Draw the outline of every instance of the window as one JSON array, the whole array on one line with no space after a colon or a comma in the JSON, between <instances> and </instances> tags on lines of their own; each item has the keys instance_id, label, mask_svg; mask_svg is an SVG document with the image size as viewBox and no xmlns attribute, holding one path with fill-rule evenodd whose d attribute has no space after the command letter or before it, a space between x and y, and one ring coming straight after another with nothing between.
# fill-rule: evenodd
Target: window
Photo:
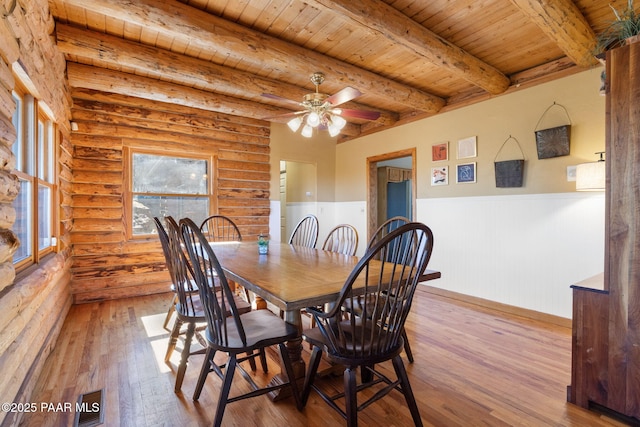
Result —
<instances>
[{"instance_id":1,"label":"window","mask_svg":"<svg viewBox=\"0 0 640 427\"><path fill-rule=\"evenodd\" d=\"M54 206L55 190L55 127L53 121L40 110L37 100L24 91L18 89L12 93L17 106L12 119L17 135L12 150L16 159L16 168L14 172L18 177L20 185L19 193L13 203L16 214L16 220L13 228L21 243L13 258L14 265L19 269L39 262L42 257L54 250L56 243L54 232Z\"/></svg>"},{"instance_id":2,"label":"window","mask_svg":"<svg viewBox=\"0 0 640 427\"><path fill-rule=\"evenodd\" d=\"M132 237L156 233L155 225L153 221L154 217L172 216L177 220L187 216L199 224L209 215L212 199L210 180L210 167L211 159L203 158L162 155L137 151L132 151L130 155L131 173L131 221L130 225Z\"/></svg>"}]
</instances>

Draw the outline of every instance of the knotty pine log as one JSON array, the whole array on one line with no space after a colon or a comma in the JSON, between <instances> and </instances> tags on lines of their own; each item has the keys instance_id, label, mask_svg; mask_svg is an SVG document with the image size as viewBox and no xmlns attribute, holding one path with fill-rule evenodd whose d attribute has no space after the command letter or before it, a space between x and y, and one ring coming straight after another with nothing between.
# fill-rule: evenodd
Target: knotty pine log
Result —
<instances>
[{"instance_id":1,"label":"knotty pine log","mask_svg":"<svg viewBox=\"0 0 640 427\"><path fill-rule=\"evenodd\" d=\"M94 209L102 207L107 208L122 208L123 200L121 195L114 196L94 195L87 195L84 194L80 195L73 195L71 204L74 208L79 207L85 207L90 209Z\"/></svg>"},{"instance_id":2,"label":"knotty pine log","mask_svg":"<svg viewBox=\"0 0 640 427\"><path fill-rule=\"evenodd\" d=\"M8 22L4 19L0 19L0 40L2 40L2 43L0 43L0 55L5 64L11 64L18 60L20 56L20 47L11 28L9 27Z\"/></svg>"},{"instance_id":3,"label":"knotty pine log","mask_svg":"<svg viewBox=\"0 0 640 427\"><path fill-rule=\"evenodd\" d=\"M0 202L8 201L11 202L15 199L19 192L20 188L20 184L18 179L16 175L12 174L6 170L0 170Z\"/></svg>"},{"instance_id":4,"label":"knotty pine log","mask_svg":"<svg viewBox=\"0 0 640 427\"><path fill-rule=\"evenodd\" d=\"M8 202L3 202L5 203L0 203L0 229L11 229L15 221L16 217L16 212L13 204Z\"/></svg>"},{"instance_id":5,"label":"knotty pine log","mask_svg":"<svg viewBox=\"0 0 640 427\"><path fill-rule=\"evenodd\" d=\"M576 4L570 0L557 0L540 2L540 0L510 0L517 7L561 48L567 56L580 67L592 67L598 63L593 54L597 43L596 35Z\"/></svg>"},{"instance_id":6,"label":"knotty pine log","mask_svg":"<svg viewBox=\"0 0 640 427\"><path fill-rule=\"evenodd\" d=\"M12 117L14 112L16 108L16 103L12 96L11 92L4 90L0 90L0 115L6 117Z\"/></svg>"},{"instance_id":7,"label":"knotty pine log","mask_svg":"<svg viewBox=\"0 0 640 427\"><path fill-rule=\"evenodd\" d=\"M290 110L257 103L236 98L170 83L160 81L150 78L70 62L67 67L69 82L71 86L133 96L149 100L182 105L226 114L246 116L257 119L288 113Z\"/></svg>"},{"instance_id":8,"label":"knotty pine log","mask_svg":"<svg viewBox=\"0 0 640 427\"><path fill-rule=\"evenodd\" d=\"M156 111L144 108L94 102L82 100L75 100L72 113L74 120L96 121L104 123L124 124L123 118L127 120L135 119L137 124L149 128L166 129L171 125L185 126L181 128L186 133L202 132L204 130L209 131L225 132L233 134L228 136L233 140L238 140L232 135L248 135L268 138L271 130L267 127L258 127L251 125L223 122L213 119L191 115L175 114L162 111ZM148 124L144 122L153 122Z\"/></svg>"},{"instance_id":9,"label":"knotty pine log","mask_svg":"<svg viewBox=\"0 0 640 427\"><path fill-rule=\"evenodd\" d=\"M179 153L188 152L204 155L216 155L217 161L213 166L218 178L218 186L225 186L216 191L220 205L241 225L244 234L251 236L264 230L268 224L269 206L269 142L265 126L254 126L257 123L236 125L230 116L223 117L224 131L218 127L211 130L205 126L211 120L208 112L182 108L179 114L153 110L154 105L145 104L145 109L131 105L122 108L96 92L81 92L86 96L100 101L82 99L72 111L79 130L71 134L73 146L73 182L70 190L74 215L70 241L73 246L74 259L72 289L75 303L168 291L168 278L162 252L157 238L126 241L123 205L123 148L127 147ZM233 134L227 129L241 129L246 135ZM128 96L116 96L118 101L130 101ZM239 206L239 211L233 215L234 206ZM165 104L157 103L158 108L164 108Z\"/></svg>"},{"instance_id":10,"label":"knotty pine log","mask_svg":"<svg viewBox=\"0 0 640 427\"><path fill-rule=\"evenodd\" d=\"M9 26L12 34L19 40L20 58L20 66L24 71L33 85L35 91L33 95L44 101L54 114L56 121L62 123L70 117L71 96L67 86L65 76L66 62L63 55L57 48L53 39L49 35L53 29L53 20L50 15L47 3L37 0L15 8L14 12L5 19Z\"/></svg>"},{"instance_id":11,"label":"knotty pine log","mask_svg":"<svg viewBox=\"0 0 640 427\"><path fill-rule=\"evenodd\" d=\"M435 113L446 103L443 99L428 93L407 86L344 62L245 27L189 6L164 0L145 0L134 5L123 0L111 1L108 5L99 0L67 0L68 4L81 6L129 22L136 22L143 26L175 37L177 41L184 41L200 48L227 54L230 61L236 59L252 60L263 69L277 73L281 65L282 58L287 58L288 65L292 71L300 75L310 75L317 70L315 64L321 64L328 74L339 76L339 83L359 88L363 92L377 95L416 109Z\"/></svg>"},{"instance_id":12,"label":"knotty pine log","mask_svg":"<svg viewBox=\"0 0 640 427\"><path fill-rule=\"evenodd\" d=\"M389 39L398 45L407 48L431 62L445 68L452 74L464 79L477 86L493 94L503 93L509 86L509 79L497 69L473 56L434 33L393 7L383 2L368 0L316 0L308 2L312 5L334 13L338 16L354 21L356 26L363 26Z\"/></svg>"},{"instance_id":13,"label":"knotty pine log","mask_svg":"<svg viewBox=\"0 0 640 427\"><path fill-rule=\"evenodd\" d=\"M309 89L258 76L254 74L211 63L200 59L176 53L101 33L59 24L57 28L57 47L66 54L93 60L100 63L105 63L116 68L122 68L160 79L176 82L188 87L196 87L209 91L237 97L239 90L242 98L250 99L256 96L248 94L276 93L285 98L292 99L302 99L308 93ZM375 121L379 124L390 125L395 121L395 114L387 111L379 111L382 116ZM370 107L352 102L343 104L343 108L371 110Z\"/></svg>"},{"instance_id":14,"label":"knotty pine log","mask_svg":"<svg viewBox=\"0 0 640 427\"><path fill-rule=\"evenodd\" d=\"M0 115L0 169L12 170L15 169L15 157L11 151L11 147L16 140L17 134L15 129L10 119L4 116Z\"/></svg>"},{"instance_id":15,"label":"knotty pine log","mask_svg":"<svg viewBox=\"0 0 640 427\"><path fill-rule=\"evenodd\" d=\"M235 125L256 127L262 129L256 129L252 134L267 136L269 135L270 123L262 120L238 116L233 116L221 113L199 109L195 109L190 107L144 99L131 96L103 92L95 90L80 88L72 88L71 92L74 100L74 105L77 101L81 107L92 109L101 107L87 107L87 104L81 101L92 101L97 104L114 104L118 106L136 109L143 109L150 112L169 113L168 117L176 115L181 115L188 116L188 120L194 120L194 125L203 127L207 127L210 123L213 126L218 125L223 126L230 131Z\"/></svg>"},{"instance_id":16,"label":"knotty pine log","mask_svg":"<svg viewBox=\"0 0 640 427\"><path fill-rule=\"evenodd\" d=\"M8 229L4 228L0 228L0 262L11 262L11 258L19 246L20 242L14 232Z\"/></svg>"},{"instance_id":17,"label":"knotty pine log","mask_svg":"<svg viewBox=\"0 0 640 427\"><path fill-rule=\"evenodd\" d=\"M48 351L45 344L50 333L56 335L55 326L60 317L65 318L71 302L69 288L65 285L69 279L63 255L56 255L38 268L37 272L22 280L19 286L12 287L9 292L3 295L2 299L11 309L1 315L0 322L2 329L2 353L0 357L0 371L8 374L0 376L0 398L6 402L16 401L21 389L25 387L25 380L36 380L38 375L38 364L34 364L40 354ZM4 410L0 415L5 415Z\"/></svg>"},{"instance_id":18,"label":"knotty pine log","mask_svg":"<svg viewBox=\"0 0 640 427\"><path fill-rule=\"evenodd\" d=\"M11 71L10 67L5 61L0 59L0 91L3 88L10 91L15 87L15 79ZM0 37L1 40L1 34Z\"/></svg>"},{"instance_id":19,"label":"knotty pine log","mask_svg":"<svg viewBox=\"0 0 640 427\"><path fill-rule=\"evenodd\" d=\"M0 293L6 288L13 284L15 277L15 269L11 261L7 261L3 262L0 262Z\"/></svg>"},{"instance_id":20,"label":"knotty pine log","mask_svg":"<svg viewBox=\"0 0 640 427\"><path fill-rule=\"evenodd\" d=\"M72 245L81 244L98 244L109 243L120 244L124 241L125 237L123 232L103 232L99 234L93 233L88 233L72 232L70 235Z\"/></svg>"}]
</instances>

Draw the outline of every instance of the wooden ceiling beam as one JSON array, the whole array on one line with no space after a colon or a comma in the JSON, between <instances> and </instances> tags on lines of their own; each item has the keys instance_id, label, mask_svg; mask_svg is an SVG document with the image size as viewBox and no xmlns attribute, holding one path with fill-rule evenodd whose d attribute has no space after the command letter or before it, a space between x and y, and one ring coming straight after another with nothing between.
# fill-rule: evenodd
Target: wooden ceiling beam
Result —
<instances>
[{"instance_id":1,"label":"wooden ceiling beam","mask_svg":"<svg viewBox=\"0 0 640 427\"><path fill-rule=\"evenodd\" d=\"M312 90L266 78L184 55L126 40L106 34L73 27L59 23L56 32L58 49L63 53L111 65L136 70L155 78L174 82L229 96L251 100L256 102L276 105L278 102L262 96L261 93L270 93L293 100L300 100ZM376 122L381 125L390 125L397 121L397 114L388 111L376 110L382 114ZM368 107L354 102L344 104L343 108L364 109L372 110Z\"/></svg>"},{"instance_id":2,"label":"wooden ceiling beam","mask_svg":"<svg viewBox=\"0 0 640 427\"><path fill-rule=\"evenodd\" d=\"M156 101L175 104L238 116L260 119L266 115L276 116L290 112L289 110L219 94L215 94L197 89L183 86L178 84L159 81L155 79L107 69L74 63L68 63L67 68L68 79L70 87L88 89L131 96ZM360 133L359 125L348 124L340 131L346 135L355 136Z\"/></svg>"},{"instance_id":3,"label":"wooden ceiling beam","mask_svg":"<svg viewBox=\"0 0 640 427\"><path fill-rule=\"evenodd\" d=\"M597 41L596 35L578 8L572 0L510 0L517 7L548 36L573 62L582 67L592 67L598 63L593 54Z\"/></svg>"},{"instance_id":4,"label":"wooden ceiling beam","mask_svg":"<svg viewBox=\"0 0 640 427\"><path fill-rule=\"evenodd\" d=\"M363 92L403 104L414 109L436 113L445 105L445 100L439 97L381 76L328 56L279 39L225 20L179 2L166 0L141 0L133 2L126 0L112 0L108 2L101 0L65 0L65 3L100 13L112 18L144 27L162 33L209 52L215 52L237 61L250 64L278 75L284 69L299 75L310 75L320 68L326 73L336 77L342 84L354 86Z\"/></svg>"},{"instance_id":5,"label":"wooden ceiling beam","mask_svg":"<svg viewBox=\"0 0 640 427\"><path fill-rule=\"evenodd\" d=\"M446 69L454 75L467 81L483 89L492 94L500 94L507 90L510 82L508 77L492 66L471 55L459 47L449 42L382 1L374 0L302 0L308 4L350 19L355 25L364 26L376 34L387 38L397 44L407 48L438 66Z\"/></svg>"}]
</instances>

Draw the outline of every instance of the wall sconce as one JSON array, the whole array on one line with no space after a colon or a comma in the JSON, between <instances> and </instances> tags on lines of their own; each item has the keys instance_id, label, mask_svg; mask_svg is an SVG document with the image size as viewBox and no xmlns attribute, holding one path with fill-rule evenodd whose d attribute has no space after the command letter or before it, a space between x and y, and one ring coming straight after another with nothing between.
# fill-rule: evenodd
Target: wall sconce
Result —
<instances>
[{"instance_id":1,"label":"wall sconce","mask_svg":"<svg viewBox=\"0 0 640 427\"><path fill-rule=\"evenodd\" d=\"M600 158L598 161L585 163L577 165L576 170L576 191L604 191L606 184L605 161L603 157L604 152L597 152L594 154L599 154Z\"/></svg>"}]
</instances>

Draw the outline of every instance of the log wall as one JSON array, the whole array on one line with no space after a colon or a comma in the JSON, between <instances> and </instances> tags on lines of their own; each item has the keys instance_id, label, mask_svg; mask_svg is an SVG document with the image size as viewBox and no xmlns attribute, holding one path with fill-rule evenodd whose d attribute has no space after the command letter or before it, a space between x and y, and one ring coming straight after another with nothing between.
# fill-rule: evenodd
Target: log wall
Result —
<instances>
[{"instance_id":1,"label":"log wall","mask_svg":"<svg viewBox=\"0 0 640 427\"><path fill-rule=\"evenodd\" d=\"M40 264L17 276L11 259L20 242L12 229L16 218L13 201L18 194L19 184L16 176L11 173L15 166L15 159L11 151L16 135L11 119L16 107L11 95L16 83L13 72L24 78L30 92L49 107L61 131L58 151L60 178L58 184L62 201L69 199L69 180L72 162L69 155L68 120L70 112L70 95L65 82L65 60L55 45L52 35L54 26L47 0L17 1L0 0L1 10L8 14L0 16L0 402L28 403L44 362L54 345L72 302L70 293L71 263L68 227L71 221L70 210L61 207L59 214L60 227L58 252L42 260ZM22 413L0 411L0 425L18 425Z\"/></svg>"},{"instance_id":2,"label":"log wall","mask_svg":"<svg viewBox=\"0 0 640 427\"><path fill-rule=\"evenodd\" d=\"M72 190L73 224L71 235L74 256L72 286L74 301L79 303L164 292L169 290L169 277L164 264L164 259L157 236L146 239L127 239L124 206L126 195L124 181L126 159L123 154L124 147L139 148L178 155L185 152L213 155L215 160L213 166L215 201L214 212L228 216L238 224L244 239L256 239L258 234L268 232L269 210L269 123L132 97L86 89L74 89L72 93L73 101L72 120L77 126L77 131L72 132L73 158Z\"/></svg>"}]
</instances>

